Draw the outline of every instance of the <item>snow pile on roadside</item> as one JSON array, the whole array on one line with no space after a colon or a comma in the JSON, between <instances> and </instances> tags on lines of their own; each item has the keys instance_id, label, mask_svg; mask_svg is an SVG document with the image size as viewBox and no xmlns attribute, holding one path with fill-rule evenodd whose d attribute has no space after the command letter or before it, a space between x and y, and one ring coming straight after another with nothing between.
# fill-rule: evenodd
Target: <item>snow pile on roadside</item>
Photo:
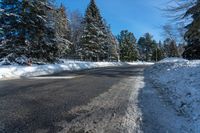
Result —
<instances>
[{"instance_id":1,"label":"snow pile on roadside","mask_svg":"<svg viewBox=\"0 0 200 133\"><path fill-rule=\"evenodd\" d=\"M179 62L187 62L188 60L180 58L172 57L174 58L166 58L160 61L160 63L166 63Z\"/></svg>"},{"instance_id":2,"label":"snow pile on roadside","mask_svg":"<svg viewBox=\"0 0 200 133\"><path fill-rule=\"evenodd\" d=\"M24 77L29 77L34 76L47 75L64 71L73 71L78 70L95 68L100 67L118 66L127 65L141 65L145 64L149 65L152 63L136 62L130 63L112 62L86 62L78 61L66 60L62 60L63 63L55 64L37 65L28 66L10 65L6 66L0 65L0 80L2 79L6 79Z\"/></svg>"},{"instance_id":3,"label":"snow pile on roadside","mask_svg":"<svg viewBox=\"0 0 200 133\"><path fill-rule=\"evenodd\" d=\"M194 133L199 133L200 131L200 81L199 83L200 75L200 60L189 61L187 60L175 58L167 59L165 59L149 68L147 73L148 73L150 77L153 81L159 87L159 91L167 97L175 108L178 114L183 116L187 118L190 122Z\"/></svg>"}]
</instances>

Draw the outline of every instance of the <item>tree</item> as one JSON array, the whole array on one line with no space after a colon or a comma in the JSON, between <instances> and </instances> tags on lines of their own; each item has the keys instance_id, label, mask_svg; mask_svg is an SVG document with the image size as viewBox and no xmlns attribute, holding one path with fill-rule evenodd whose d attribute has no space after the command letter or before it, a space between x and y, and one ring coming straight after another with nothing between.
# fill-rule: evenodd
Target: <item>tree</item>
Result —
<instances>
[{"instance_id":1,"label":"tree","mask_svg":"<svg viewBox=\"0 0 200 133\"><path fill-rule=\"evenodd\" d=\"M136 43L136 39L133 33L132 33L127 30L122 30L124 31L121 31L117 38L118 38L120 50L120 60L125 61L136 61L138 58L138 53Z\"/></svg>"},{"instance_id":2,"label":"tree","mask_svg":"<svg viewBox=\"0 0 200 133\"><path fill-rule=\"evenodd\" d=\"M66 51L62 51L64 52L60 55L66 56L65 57L70 55L72 50L72 43L69 41L71 37L70 34L71 30L70 32L70 26L69 21L66 10L63 4L61 4L60 8L59 8L55 10L53 10L55 15L54 14L53 18L55 22L55 30L56 36L58 39L59 37L61 41L62 40L63 45L66 47Z\"/></svg>"},{"instance_id":3,"label":"tree","mask_svg":"<svg viewBox=\"0 0 200 133\"><path fill-rule=\"evenodd\" d=\"M163 35L165 38L169 38L173 40L175 40L177 38L177 34L175 33L177 33L174 29L174 27L170 24L165 24L163 27Z\"/></svg>"},{"instance_id":4,"label":"tree","mask_svg":"<svg viewBox=\"0 0 200 133\"><path fill-rule=\"evenodd\" d=\"M105 58L106 50L105 52L103 47L104 47L107 39L107 35L105 33L105 26L99 11L98 7L96 5L95 0L91 0L91 1L88 7L87 8L84 20L84 28L83 35L81 39L81 46L79 50L79 53L82 58L86 60L91 60L95 61L104 60Z\"/></svg>"},{"instance_id":5,"label":"tree","mask_svg":"<svg viewBox=\"0 0 200 133\"><path fill-rule=\"evenodd\" d=\"M17 0L7 1L9 0L2 0L0 3L1 14L0 21L1 32L0 43L0 52L1 50L0 57L1 59L6 58L11 62L15 62L15 58L27 55L28 54L28 50L26 47L28 44L25 39L24 36L25 30L24 32L23 23L21 19L23 12L21 12L22 6L22 2Z\"/></svg>"},{"instance_id":6,"label":"tree","mask_svg":"<svg viewBox=\"0 0 200 133\"><path fill-rule=\"evenodd\" d=\"M34 0L26 1L28 0L17 1L19 0L9 1L5 0L1 2L1 10L3 10L2 16L0 19L2 28L4 33L3 38L1 41L0 49L2 50L1 58L8 58L11 62L24 63L31 59L34 63L41 62L53 62L60 57L63 50L67 47L63 45L63 38L57 36L55 28L55 20L52 13L55 10L50 0ZM21 58L25 61L20 62Z\"/></svg>"},{"instance_id":7,"label":"tree","mask_svg":"<svg viewBox=\"0 0 200 133\"><path fill-rule=\"evenodd\" d=\"M185 12L185 17L192 16L192 22L186 26L187 32L185 34L185 40L186 40L188 44L185 48L185 50L183 54L183 58L184 57L188 59L200 59L200 38L199 40L200 36L200 0L197 0L195 4L195 5L188 9L186 13Z\"/></svg>"},{"instance_id":8,"label":"tree","mask_svg":"<svg viewBox=\"0 0 200 133\"><path fill-rule=\"evenodd\" d=\"M153 50L152 56L151 59L153 61L157 61L155 62L162 60L164 57L164 51L162 46L162 42L160 40L158 44L157 43L154 49Z\"/></svg>"},{"instance_id":9,"label":"tree","mask_svg":"<svg viewBox=\"0 0 200 133\"><path fill-rule=\"evenodd\" d=\"M56 10L53 6L53 2L52 4L51 1L47 0L36 0L28 1L24 0L24 7L22 10L26 11L24 16L23 17L22 16L23 22L26 26L27 34L28 34L27 39L28 40L31 47L30 53L29 57L34 61L32 62L52 62L56 61L59 57L61 57L63 52L66 48L66 47L63 42L63 38L59 36L58 35L56 29L55 30L57 20L55 20L53 12Z\"/></svg>"},{"instance_id":10,"label":"tree","mask_svg":"<svg viewBox=\"0 0 200 133\"><path fill-rule=\"evenodd\" d=\"M141 36L139 40L138 41L138 46L140 54L140 59L144 61L151 61L152 54L155 47L156 47L155 44L156 46L156 42L157 41L153 40L153 36L149 33L146 33L142 38Z\"/></svg>"},{"instance_id":11,"label":"tree","mask_svg":"<svg viewBox=\"0 0 200 133\"><path fill-rule=\"evenodd\" d=\"M180 57L179 52L178 54L178 49L177 45L175 41L170 39L171 38L167 38L164 42L164 45L165 57Z\"/></svg>"},{"instance_id":12,"label":"tree","mask_svg":"<svg viewBox=\"0 0 200 133\"><path fill-rule=\"evenodd\" d=\"M190 17L184 17L187 10L194 5L196 0L169 0L169 1L165 9L163 9L166 14L166 15L170 20L170 22L163 26L164 38L168 38L172 39L177 42L181 43L185 43L184 35L186 31L185 25L186 26Z\"/></svg>"},{"instance_id":13,"label":"tree","mask_svg":"<svg viewBox=\"0 0 200 133\"><path fill-rule=\"evenodd\" d=\"M72 39L70 39L72 43L71 52L71 56L79 56L78 53L78 49L80 49L81 43L81 38L83 34L83 17L79 11L75 11L71 13L70 18L70 24L71 34L70 38Z\"/></svg>"},{"instance_id":14,"label":"tree","mask_svg":"<svg viewBox=\"0 0 200 133\"><path fill-rule=\"evenodd\" d=\"M118 60L119 55L118 50L118 42L116 38L111 31L111 29L109 25L107 25L105 19L104 22L105 27L106 25L105 30L105 34L107 35L107 39L105 44L104 44L103 48L104 52L105 50L104 59L109 61L114 60Z\"/></svg>"}]
</instances>

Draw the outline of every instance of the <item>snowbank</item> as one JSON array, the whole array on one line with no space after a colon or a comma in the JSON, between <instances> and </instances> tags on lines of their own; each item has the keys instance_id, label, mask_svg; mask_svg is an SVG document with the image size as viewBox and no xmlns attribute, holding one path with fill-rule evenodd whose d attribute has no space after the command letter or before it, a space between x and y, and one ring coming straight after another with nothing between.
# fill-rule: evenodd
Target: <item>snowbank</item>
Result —
<instances>
[{"instance_id":1,"label":"snowbank","mask_svg":"<svg viewBox=\"0 0 200 133\"><path fill-rule=\"evenodd\" d=\"M180 62L184 62L189 61L182 58L178 58L174 57L172 58L166 58L160 61L159 63L167 63Z\"/></svg>"},{"instance_id":2,"label":"snowbank","mask_svg":"<svg viewBox=\"0 0 200 133\"><path fill-rule=\"evenodd\" d=\"M52 64L42 65L24 66L13 65L5 66L0 66L0 80L2 79L6 79L24 77L29 77L34 76L47 75L64 71L73 71L78 70L95 68L100 67L120 66L125 65L140 65L145 64L149 65L153 63L135 62L130 63L112 62L85 62L77 61L65 60L61 60L64 62L60 64Z\"/></svg>"},{"instance_id":3,"label":"snowbank","mask_svg":"<svg viewBox=\"0 0 200 133\"><path fill-rule=\"evenodd\" d=\"M178 114L188 118L189 123L191 123L191 132L196 133L200 133L200 81L199 83L200 77L200 60L198 60L190 61L178 58L167 58L169 59L165 59L158 63L152 66L146 71L154 83L158 87L160 92L169 99L169 100L175 108Z\"/></svg>"}]
</instances>

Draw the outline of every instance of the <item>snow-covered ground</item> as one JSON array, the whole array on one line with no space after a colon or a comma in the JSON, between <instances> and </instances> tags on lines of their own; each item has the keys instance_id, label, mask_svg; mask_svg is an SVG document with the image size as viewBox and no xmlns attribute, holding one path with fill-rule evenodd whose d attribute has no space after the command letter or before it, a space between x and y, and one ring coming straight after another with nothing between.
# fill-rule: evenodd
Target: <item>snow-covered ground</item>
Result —
<instances>
[{"instance_id":1,"label":"snow-covered ground","mask_svg":"<svg viewBox=\"0 0 200 133\"><path fill-rule=\"evenodd\" d=\"M28 66L10 65L0 65L0 80L4 79L10 79L24 77L30 77L43 75L47 75L64 71L71 71L87 69L102 67L118 66L127 65L127 64L132 65L142 65L144 64L149 65L153 63L137 62L126 63L118 62L86 62L67 60L62 60L63 63L57 64L36 65Z\"/></svg>"},{"instance_id":2,"label":"snow-covered ground","mask_svg":"<svg viewBox=\"0 0 200 133\"><path fill-rule=\"evenodd\" d=\"M148 69L148 74L154 83L154 84L158 86L159 90L171 103L177 112L177 114L185 117L188 118L188 122L192 125L189 125L190 129L191 129L191 133L200 133L200 81L199 83L200 77L200 60L189 61L187 60L176 58L169 58L161 61L152 66Z\"/></svg>"}]
</instances>

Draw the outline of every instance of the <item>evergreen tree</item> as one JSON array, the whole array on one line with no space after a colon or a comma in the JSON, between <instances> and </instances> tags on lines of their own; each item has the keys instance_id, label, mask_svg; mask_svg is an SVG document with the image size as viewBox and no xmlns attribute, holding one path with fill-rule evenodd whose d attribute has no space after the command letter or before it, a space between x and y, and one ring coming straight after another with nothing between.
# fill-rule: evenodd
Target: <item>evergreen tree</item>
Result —
<instances>
[{"instance_id":1,"label":"evergreen tree","mask_svg":"<svg viewBox=\"0 0 200 133\"><path fill-rule=\"evenodd\" d=\"M153 36L151 34L147 33L143 36L145 37L140 37L140 39L138 41L138 46L140 54L141 57L139 58L143 61L151 61L152 56L153 52L154 48L155 50L156 44L155 40L153 40Z\"/></svg>"},{"instance_id":2,"label":"evergreen tree","mask_svg":"<svg viewBox=\"0 0 200 133\"><path fill-rule=\"evenodd\" d=\"M53 13L55 9L52 2L48 0L33 0L31 1L24 1L26 2L28 6L24 6L29 9L24 9L22 10L27 10L27 15L30 19L27 18L28 21L22 21L28 26L30 45L31 43L31 51L30 56L34 62L53 62L55 61L62 56L67 47L66 48L66 43L67 43L63 37L64 36L60 36L56 29L57 24L58 20L56 19L55 18Z\"/></svg>"},{"instance_id":3,"label":"evergreen tree","mask_svg":"<svg viewBox=\"0 0 200 133\"><path fill-rule=\"evenodd\" d=\"M139 52L140 55L139 60L145 61L146 57L146 53L145 55L146 51L146 44L145 37L140 37L137 44L138 44Z\"/></svg>"},{"instance_id":4,"label":"evergreen tree","mask_svg":"<svg viewBox=\"0 0 200 133\"><path fill-rule=\"evenodd\" d=\"M60 43L61 39L56 36L55 24L55 20L53 19L53 15L52 13L54 9L51 2L47 0L34 0L26 1L28 0L17 1L19 0L9 1L5 0L1 2L1 10L3 10L2 17L0 18L1 26L3 30L3 35L0 46L1 52L0 58L8 58L12 62L22 63L26 63L30 58L34 62L51 62L55 61L59 56L60 58L61 52L66 48ZM20 62L21 58L25 61Z\"/></svg>"},{"instance_id":5,"label":"evergreen tree","mask_svg":"<svg viewBox=\"0 0 200 133\"><path fill-rule=\"evenodd\" d=\"M153 61L157 61L155 62L162 60L164 57L165 59L164 55L164 51L162 46L162 42L160 40L158 44L157 43L154 49L153 50L152 56L151 59Z\"/></svg>"},{"instance_id":6,"label":"evergreen tree","mask_svg":"<svg viewBox=\"0 0 200 133\"><path fill-rule=\"evenodd\" d=\"M22 27L23 21L22 23L21 16L23 12L22 11L22 2L18 0L14 0L10 1L6 0L2 0L0 3L0 8L1 12L0 17L0 25L1 29L0 44L0 52L1 50L0 57L2 59L6 59L10 61L10 62L14 62L15 60L15 58L23 56L27 54L26 44L27 45L23 34L25 33L25 32Z\"/></svg>"},{"instance_id":7,"label":"evergreen tree","mask_svg":"<svg viewBox=\"0 0 200 133\"><path fill-rule=\"evenodd\" d=\"M83 35L81 39L81 46L79 50L79 53L82 58L86 60L91 60L95 61L104 60L105 58L106 51L104 51L104 47L106 42L107 36L105 33L105 27L104 23L100 14L100 12L96 5L95 0L91 0L91 1L88 7L87 8L84 20L84 30Z\"/></svg>"},{"instance_id":8,"label":"evergreen tree","mask_svg":"<svg viewBox=\"0 0 200 133\"><path fill-rule=\"evenodd\" d=\"M120 50L120 60L125 61L136 61L138 58L138 53L136 43L136 39L133 33L126 31L128 30L125 30L121 31L120 35L118 35L118 38Z\"/></svg>"},{"instance_id":9,"label":"evergreen tree","mask_svg":"<svg viewBox=\"0 0 200 133\"><path fill-rule=\"evenodd\" d=\"M118 42L115 36L112 34L110 26L107 25L105 21L104 24L106 25L106 29L105 34L107 35L107 39L105 44L104 45L103 50L105 51L104 58L104 59L109 61L114 60L118 60L118 55L119 57L118 50Z\"/></svg>"},{"instance_id":10,"label":"evergreen tree","mask_svg":"<svg viewBox=\"0 0 200 133\"><path fill-rule=\"evenodd\" d=\"M60 39L60 45L62 42L62 46L65 46L66 51L62 51L61 56L70 56L72 51L72 43L69 41L71 37L70 35L71 33L69 21L66 10L64 6L64 5L61 4L60 8L57 9L53 12L55 12L53 18L55 22L55 29L56 37Z\"/></svg>"},{"instance_id":11,"label":"evergreen tree","mask_svg":"<svg viewBox=\"0 0 200 133\"><path fill-rule=\"evenodd\" d=\"M80 12L79 11L75 11L71 13L70 18L70 24L71 34L70 38L72 39L70 39L72 43L71 52L71 56L74 56L74 58L79 58L78 55L78 49L80 49L81 43L81 38L83 34L83 18Z\"/></svg>"},{"instance_id":12,"label":"evergreen tree","mask_svg":"<svg viewBox=\"0 0 200 133\"><path fill-rule=\"evenodd\" d=\"M165 57L179 57L178 49L177 45L175 41L168 38L164 41L164 45Z\"/></svg>"},{"instance_id":13,"label":"evergreen tree","mask_svg":"<svg viewBox=\"0 0 200 133\"><path fill-rule=\"evenodd\" d=\"M197 0L194 6L193 6L186 12L185 17L192 16L193 22L186 26L187 32L185 34L185 40L186 40L188 44L185 48L185 50L183 54L183 58L184 57L188 59L200 59L200 38L199 40L200 36L200 0Z\"/></svg>"}]
</instances>

